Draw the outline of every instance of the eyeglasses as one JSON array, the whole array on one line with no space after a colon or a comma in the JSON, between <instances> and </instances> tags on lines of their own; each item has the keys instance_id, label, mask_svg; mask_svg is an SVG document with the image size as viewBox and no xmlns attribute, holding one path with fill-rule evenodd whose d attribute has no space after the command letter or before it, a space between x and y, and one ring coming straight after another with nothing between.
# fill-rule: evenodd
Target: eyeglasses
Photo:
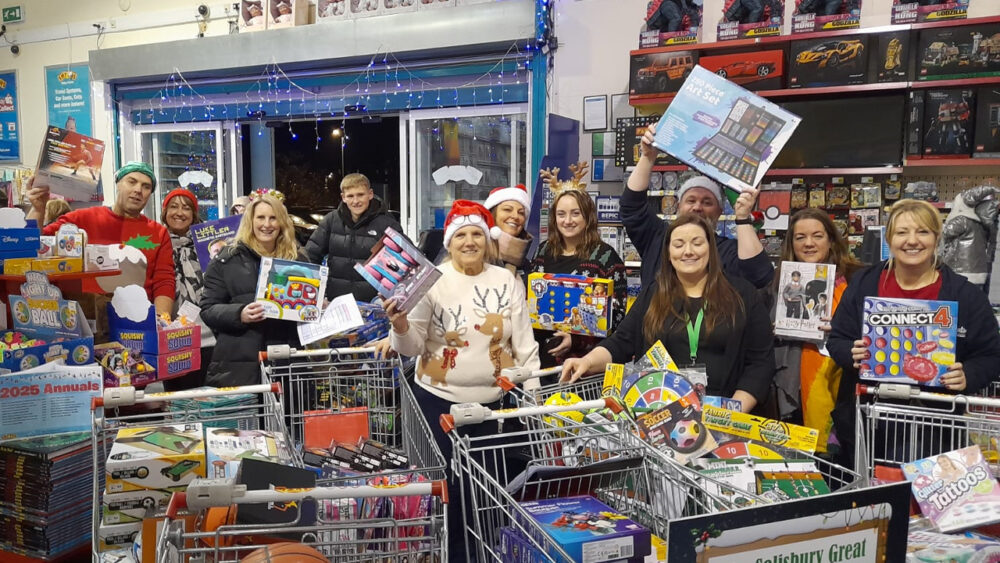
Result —
<instances>
[{"instance_id":1,"label":"eyeglasses","mask_svg":"<svg viewBox=\"0 0 1000 563\"><path fill-rule=\"evenodd\" d=\"M482 226L485 222L484 218L477 214L475 215L460 215L453 218L450 224L456 226L471 225Z\"/></svg>"}]
</instances>

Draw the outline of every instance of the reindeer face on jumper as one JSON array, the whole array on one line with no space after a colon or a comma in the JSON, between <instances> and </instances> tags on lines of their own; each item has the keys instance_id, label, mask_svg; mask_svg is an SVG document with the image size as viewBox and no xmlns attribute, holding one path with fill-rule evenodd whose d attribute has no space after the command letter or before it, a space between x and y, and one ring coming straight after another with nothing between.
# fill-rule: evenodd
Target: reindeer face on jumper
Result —
<instances>
[{"instance_id":1,"label":"reindeer face on jumper","mask_svg":"<svg viewBox=\"0 0 1000 563\"><path fill-rule=\"evenodd\" d=\"M503 322L511 318L510 297L508 293L508 287L504 286L503 290L495 289L486 289L481 291L479 287L474 286L477 297L474 301L477 307L473 311L484 322L474 325L475 330L491 338L491 343L498 343L503 335ZM491 307L490 302L491 295L495 296L495 305Z\"/></svg>"},{"instance_id":2,"label":"reindeer face on jumper","mask_svg":"<svg viewBox=\"0 0 1000 563\"><path fill-rule=\"evenodd\" d=\"M454 348L461 348L466 347L470 344L464 338L467 331L466 320L462 313L462 308L460 305L456 311L449 308L448 312L451 318L446 320L444 315L445 311L443 310L436 314L432 314L433 331L435 335L443 339L447 347ZM449 329L449 321L453 323L453 328Z\"/></svg>"}]
</instances>

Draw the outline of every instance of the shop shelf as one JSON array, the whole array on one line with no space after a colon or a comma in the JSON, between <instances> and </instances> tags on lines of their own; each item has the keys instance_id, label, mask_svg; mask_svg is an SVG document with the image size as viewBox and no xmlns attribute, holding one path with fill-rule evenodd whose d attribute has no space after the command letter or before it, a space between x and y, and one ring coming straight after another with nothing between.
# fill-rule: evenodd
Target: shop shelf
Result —
<instances>
[{"instance_id":1,"label":"shop shelf","mask_svg":"<svg viewBox=\"0 0 1000 563\"><path fill-rule=\"evenodd\" d=\"M907 168L914 167L983 167L1000 166L1000 158L972 158L964 157L962 158L936 158L908 159L903 166Z\"/></svg>"},{"instance_id":2,"label":"shop shelf","mask_svg":"<svg viewBox=\"0 0 1000 563\"><path fill-rule=\"evenodd\" d=\"M68 273L47 273L49 281L54 282L75 280L90 279L100 277L104 277L115 276L121 274L121 270L105 270L101 271L92 271ZM0 281L9 282L22 282L26 279L24 275L14 275L0 274Z\"/></svg>"},{"instance_id":3,"label":"shop shelf","mask_svg":"<svg viewBox=\"0 0 1000 563\"><path fill-rule=\"evenodd\" d=\"M821 95L844 93L878 91L901 90L906 89L909 84L906 82L890 82L888 83L873 83L839 86L781 89L757 91L756 94L766 98L783 97Z\"/></svg>"},{"instance_id":4,"label":"shop shelf","mask_svg":"<svg viewBox=\"0 0 1000 563\"><path fill-rule=\"evenodd\" d=\"M1000 23L1000 16L990 16L960 20L947 20L909 24L909 28L915 30L935 28L946 27L955 27L971 25L995 23Z\"/></svg>"},{"instance_id":5,"label":"shop shelf","mask_svg":"<svg viewBox=\"0 0 1000 563\"><path fill-rule=\"evenodd\" d=\"M864 175L897 174L902 172L902 167L898 167L886 166L888 167L828 168L797 168L791 169L771 168L764 176L814 176L818 175L829 176Z\"/></svg>"},{"instance_id":6,"label":"shop shelf","mask_svg":"<svg viewBox=\"0 0 1000 563\"><path fill-rule=\"evenodd\" d=\"M992 76L988 77L983 77L945 80L931 80L917 81L910 83L910 88L920 89L933 88L958 87L973 86L995 84L1000 84L1000 76Z\"/></svg>"}]
</instances>

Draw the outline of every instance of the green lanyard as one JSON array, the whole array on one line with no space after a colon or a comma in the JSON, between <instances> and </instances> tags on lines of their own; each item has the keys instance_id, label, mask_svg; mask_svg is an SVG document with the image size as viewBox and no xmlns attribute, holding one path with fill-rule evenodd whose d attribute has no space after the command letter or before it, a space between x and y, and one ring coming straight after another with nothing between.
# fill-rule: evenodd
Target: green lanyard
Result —
<instances>
[{"instance_id":1,"label":"green lanyard","mask_svg":"<svg viewBox=\"0 0 1000 563\"><path fill-rule=\"evenodd\" d=\"M704 313L704 309L700 309L696 317L694 325L689 320L687 324L687 330L689 339L690 355L690 359L692 364L696 361L699 344L700 334Z\"/></svg>"}]
</instances>

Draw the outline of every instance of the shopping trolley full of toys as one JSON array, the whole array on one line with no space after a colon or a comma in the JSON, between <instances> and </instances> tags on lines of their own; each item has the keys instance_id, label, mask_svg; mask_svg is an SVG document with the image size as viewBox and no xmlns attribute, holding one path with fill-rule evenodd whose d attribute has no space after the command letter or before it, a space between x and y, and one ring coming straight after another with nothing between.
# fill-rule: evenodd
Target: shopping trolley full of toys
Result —
<instances>
[{"instance_id":1,"label":"shopping trolley full of toys","mask_svg":"<svg viewBox=\"0 0 1000 563\"><path fill-rule=\"evenodd\" d=\"M173 392L151 393L132 387L108 388L92 402L93 499L92 550L94 559L98 560L100 552L110 550L119 545L128 545L141 536L136 528L148 514L163 514L169 500L167 489L181 489L195 477L204 474L207 470L203 447L205 430L220 431L262 431L287 443L287 434L278 397L281 390L277 384L266 382L258 385L223 388L203 388ZM302 464L293 451L288 451L289 463Z\"/></svg>"}]
</instances>

